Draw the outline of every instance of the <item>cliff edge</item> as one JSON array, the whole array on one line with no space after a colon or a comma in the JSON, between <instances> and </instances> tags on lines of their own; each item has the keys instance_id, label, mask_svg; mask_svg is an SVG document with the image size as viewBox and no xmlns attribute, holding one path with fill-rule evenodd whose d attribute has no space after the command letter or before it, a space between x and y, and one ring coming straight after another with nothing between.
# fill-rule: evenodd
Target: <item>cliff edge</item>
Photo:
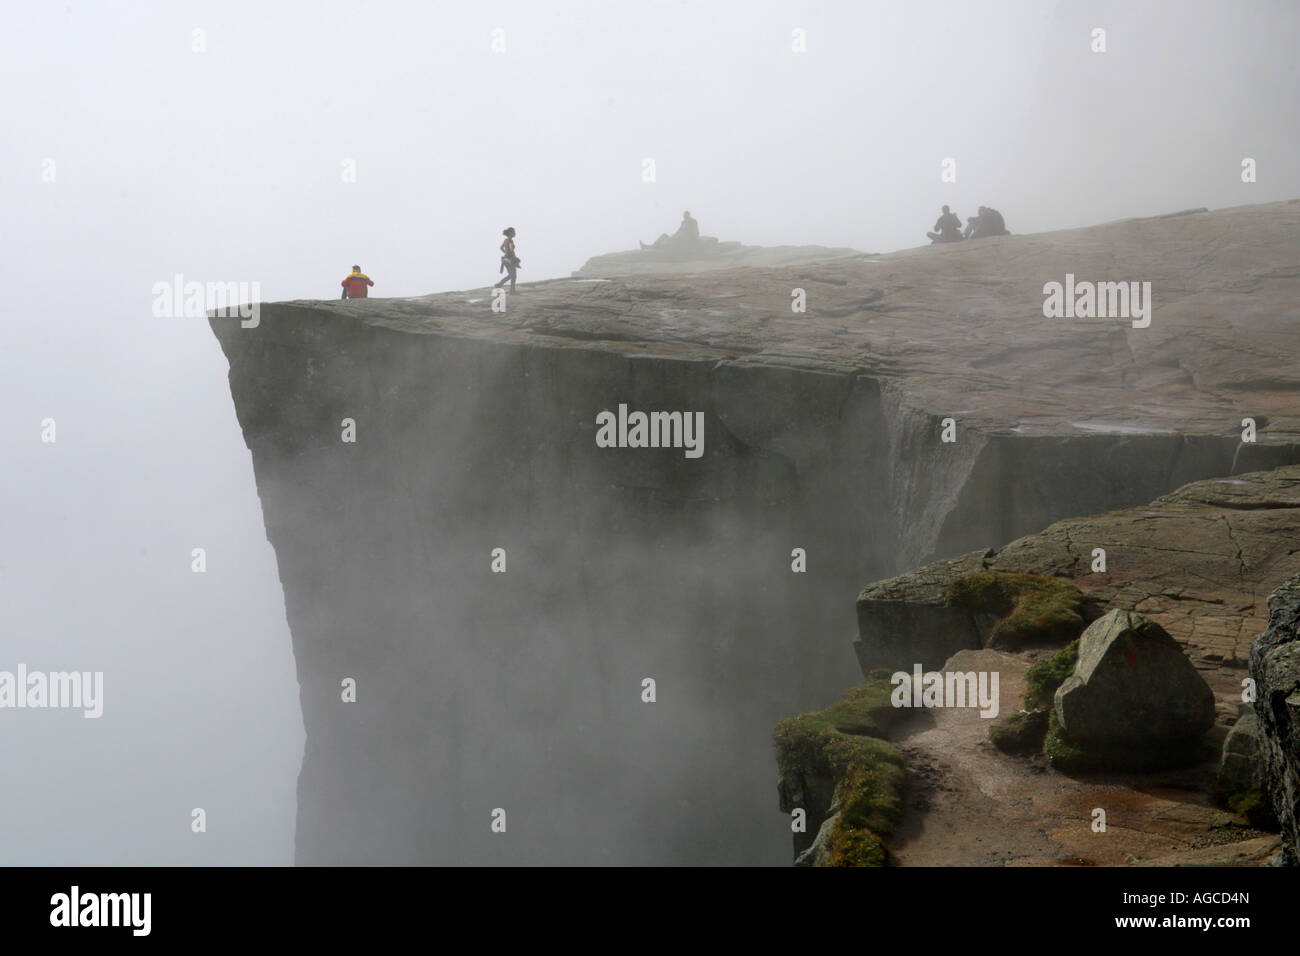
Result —
<instances>
[{"instance_id":1,"label":"cliff edge","mask_svg":"<svg viewBox=\"0 0 1300 956\"><path fill-rule=\"evenodd\" d=\"M771 818L769 729L781 716L821 704L854 681L852 596L863 582L1032 533L1061 518L1137 505L1196 479L1234 475L1300 460L1300 372L1291 359L1300 304L1300 203L1284 203L795 265L526 284L502 301L486 289L409 298L263 304L256 326L213 315L286 597L308 739L299 789L298 863L509 862L788 863L788 827ZM1152 320L1044 318L1044 284L1067 279L1151 282ZM699 456L674 447L601 446L597 416L625 411L673 411L703 422ZM496 809L510 818L505 833L489 829Z\"/></svg>"}]
</instances>

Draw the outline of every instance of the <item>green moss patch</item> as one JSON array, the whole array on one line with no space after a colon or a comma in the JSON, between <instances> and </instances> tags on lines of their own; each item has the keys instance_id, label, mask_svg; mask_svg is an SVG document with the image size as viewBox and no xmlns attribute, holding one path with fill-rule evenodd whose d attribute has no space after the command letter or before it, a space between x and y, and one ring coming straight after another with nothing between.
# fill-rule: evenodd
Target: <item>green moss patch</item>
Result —
<instances>
[{"instance_id":1,"label":"green moss patch","mask_svg":"<svg viewBox=\"0 0 1300 956\"><path fill-rule=\"evenodd\" d=\"M867 682L851 689L838 701L825 709L788 718L777 725L775 735L781 773L795 766L802 767L805 773L827 774L832 772L827 749L831 743L844 737L861 738L883 738L896 721L903 716L890 702L891 685L888 670L874 670Z\"/></svg>"},{"instance_id":2,"label":"green moss patch","mask_svg":"<svg viewBox=\"0 0 1300 956\"><path fill-rule=\"evenodd\" d=\"M994 615L998 618L989 635L986 646L999 649L1014 650L1031 643L1046 644L1067 642L1077 637L1085 627L1082 611L1084 597L1078 587L1067 579L1033 574L982 572L960 578L949 587L946 596L949 603L966 607L974 613Z\"/></svg>"},{"instance_id":3,"label":"green moss patch","mask_svg":"<svg viewBox=\"0 0 1300 956\"><path fill-rule=\"evenodd\" d=\"M1103 768L1105 761L1098 756L1090 754L1069 739L1060 724L1054 709L1050 713L1048 731L1043 744L1043 752L1053 767L1064 772L1078 772Z\"/></svg>"},{"instance_id":4,"label":"green moss patch","mask_svg":"<svg viewBox=\"0 0 1300 956\"><path fill-rule=\"evenodd\" d=\"M1011 755L1023 755L1037 752L1041 749L1046 754L1047 739L1055 724L1055 715L1053 711L1055 690L1073 673L1077 661L1079 642L1077 638L1048 659L1033 665L1026 671L1026 690L1022 699L1022 711L997 720L989 730L989 740L1000 750ZM1068 763L1077 758L1071 753L1065 753L1068 744L1058 734L1051 744L1061 755L1060 759Z\"/></svg>"},{"instance_id":5,"label":"green moss patch","mask_svg":"<svg viewBox=\"0 0 1300 956\"><path fill-rule=\"evenodd\" d=\"M831 835L829 866L881 866L887 857L880 838L889 834L901 818L901 793L905 778L902 756L896 748L881 738L900 717L899 710L891 705L889 671L875 670L866 683L847 692L841 700L821 711L794 716L779 723L773 732L781 774L797 767L806 775L828 776L835 781L839 815Z\"/></svg>"},{"instance_id":6,"label":"green moss patch","mask_svg":"<svg viewBox=\"0 0 1300 956\"><path fill-rule=\"evenodd\" d=\"M1269 831L1276 831L1279 825L1270 800L1261 791L1255 789L1238 791L1224 795L1223 802L1231 811L1245 817L1251 826L1257 829Z\"/></svg>"},{"instance_id":7,"label":"green moss patch","mask_svg":"<svg viewBox=\"0 0 1300 956\"><path fill-rule=\"evenodd\" d=\"M1026 710L1051 709L1053 705L1055 692L1066 679L1071 676L1076 666L1078 657L1079 641L1076 639L1047 660L1033 665L1026 671L1026 690L1022 700Z\"/></svg>"}]
</instances>

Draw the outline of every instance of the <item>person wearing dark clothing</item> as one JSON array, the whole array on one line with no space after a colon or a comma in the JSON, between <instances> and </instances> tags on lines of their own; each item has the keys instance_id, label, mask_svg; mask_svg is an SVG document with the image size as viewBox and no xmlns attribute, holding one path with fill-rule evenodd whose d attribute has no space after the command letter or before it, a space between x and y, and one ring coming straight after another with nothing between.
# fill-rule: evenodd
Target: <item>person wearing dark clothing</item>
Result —
<instances>
[{"instance_id":1,"label":"person wearing dark clothing","mask_svg":"<svg viewBox=\"0 0 1300 956\"><path fill-rule=\"evenodd\" d=\"M343 291L341 297L342 299L353 298L367 298L368 287L373 287L374 283L369 277L362 273L359 265L354 265L351 272L342 282Z\"/></svg>"},{"instance_id":2,"label":"person wearing dark clothing","mask_svg":"<svg viewBox=\"0 0 1300 956\"><path fill-rule=\"evenodd\" d=\"M516 273L522 262L516 255L514 238L517 231L511 226L502 231L505 238L500 246L501 256L500 271L504 271L508 274L495 284L493 288L499 288L509 283L509 292L513 294L516 290Z\"/></svg>"},{"instance_id":3,"label":"person wearing dark clothing","mask_svg":"<svg viewBox=\"0 0 1300 956\"><path fill-rule=\"evenodd\" d=\"M981 227L978 231L982 237L989 236L1011 235L1006 228L1002 213L990 207L984 207L980 217Z\"/></svg>"},{"instance_id":4,"label":"person wearing dark clothing","mask_svg":"<svg viewBox=\"0 0 1300 956\"><path fill-rule=\"evenodd\" d=\"M951 212L948 206L944 205L942 209L942 214L936 222L934 227L934 231L926 234L933 242L946 242L959 241L963 238L960 218Z\"/></svg>"},{"instance_id":5,"label":"person wearing dark clothing","mask_svg":"<svg viewBox=\"0 0 1300 956\"><path fill-rule=\"evenodd\" d=\"M671 236L663 234L652 244L648 245L641 241L640 245L641 249L662 248L667 246L678 247L688 247L697 243L699 239L699 230L698 223L688 211L684 211L683 219L677 231Z\"/></svg>"},{"instance_id":6,"label":"person wearing dark clothing","mask_svg":"<svg viewBox=\"0 0 1300 956\"><path fill-rule=\"evenodd\" d=\"M1010 235L1002 216L998 211L989 207L980 206L978 210L979 215L969 220L965 234L967 238L983 238L1006 235Z\"/></svg>"}]
</instances>

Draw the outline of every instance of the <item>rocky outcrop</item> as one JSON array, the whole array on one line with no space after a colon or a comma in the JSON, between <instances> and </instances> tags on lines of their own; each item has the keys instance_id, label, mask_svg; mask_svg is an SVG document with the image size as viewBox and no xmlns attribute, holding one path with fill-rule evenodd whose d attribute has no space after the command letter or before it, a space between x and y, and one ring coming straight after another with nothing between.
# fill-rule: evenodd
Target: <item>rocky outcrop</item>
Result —
<instances>
[{"instance_id":1,"label":"rocky outcrop","mask_svg":"<svg viewBox=\"0 0 1300 956\"><path fill-rule=\"evenodd\" d=\"M779 794L781 811L791 815L796 866L883 866L888 858L881 839L889 835L901 816L900 795L905 777L900 754L886 740L907 712L892 705L890 675L882 671L826 709L783 720L773 731L780 775ZM794 825L796 811L803 813L802 827Z\"/></svg>"},{"instance_id":2,"label":"rocky outcrop","mask_svg":"<svg viewBox=\"0 0 1300 956\"><path fill-rule=\"evenodd\" d=\"M935 563L899 577L869 585L858 595L859 638L853 645L864 673L877 666L902 666L915 661L930 669L960 650L983 647L1016 649L1023 644L1061 643L1075 638L1095 612L1075 585L1057 577L989 571L984 561L993 551Z\"/></svg>"},{"instance_id":3,"label":"rocky outcrop","mask_svg":"<svg viewBox=\"0 0 1300 956\"><path fill-rule=\"evenodd\" d=\"M1255 712L1259 720L1262 782L1282 831L1280 861L1291 866L1300 865L1300 577L1294 577L1277 588L1268 598L1269 618L1267 627L1250 648L1250 673L1256 684Z\"/></svg>"},{"instance_id":4,"label":"rocky outcrop","mask_svg":"<svg viewBox=\"0 0 1300 956\"><path fill-rule=\"evenodd\" d=\"M1169 634L1158 624L1132 612L1115 609L1089 626L1081 635L1075 672L1055 691L1054 708L1062 732L1084 750L1107 753L1111 765L1127 763L1134 756L1146 761L1153 752L1180 750L1209 730L1215 721L1215 700L1213 692Z\"/></svg>"},{"instance_id":5,"label":"rocky outcrop","mask_svg":"<svg viewBox=\"0 0 1300 956\"><path fill-rule=\"evenodd\" d=\"M1092 771L1127 763L1103 759L1062 739L1058 719L1043 727L1058 685L1075 671L1081 638L1055 653L1044 647L1000 658L1004 715L990 725L959 711L936 710L933 722L894 739L921 786L907 799L908 815L887 849L902 865L1005 862L1038 865L1076 858L1103 864L1257 865L1277 847L1276 838L1253 835L1274 825L1254 790L1226 785L1209 745L1228 737L1223 750L1243 781L1252 776L1250 719L1239 720L1248 649L1267 622L1266 597L1279 581L1297 580L1273 597L1270 633L1253 647L1251 673L1262 688L1257 709L1270 707L1276 729L1268 745L1275 768L1269 788L1295 815L1295 759L1283 756L1296 684L1285 668L1297 629L1300 558L1300 467L1291 467L1189 484L1146 505L1062 521L996 549L940 561L866 587L859 600L859 659L903 670L946 649L958 634L970 649L985 646L991 629L966 605L952 599L958 584L987 576L1044 575L1071 582L1082 591L1085 618L1110 611L1108 622L1091 625L1103 632L1140 615L1169 633L1157 644L1185 677L1191 698L1201 698L1196 726L1205 727L1205 682L1213 692L1217 727L1179 753L1176 743L1123 745L1157 759L1132 761L1138 771L1179 764L1156 775L1128 769L1122 777ZM919 620L942 613L953 614L958 626L892 634L880 622ZM1105 810L1115 834L1102 844L1079 817L1080 808ZM988 842L1007 830L1024 836L1004 854L990 856ZM1122 705L1118 717L1134 720L1145 703ZM1040 747L1050 766L1067 771L1045 775ZM1126 727L1111 727L1120 740L1133 737ZM1122 670L1130 666L1126 652L1114 658Z\"/></svg>"},{"instance_id":6,"label":"rocky outcrop","mask_svg":"<svg viewBox=\"0 0 1300 956\"><path fill-rule=\"evenodd\" d=\"M1116 609L1140 613L1163 627L1185 651L1215 691L1222 721L1235 720L1251 643L1267 623L1266 596L1277 583L1300 573L1300 554L1293 543L1300 535L1300 467L1288 466L1269 471L1192 483L1143 506L1062 521L998 548L933 563L864 588L858 599L858 658L874 667L908 667L938 652L925 635L942 634L943 650L959 639L970 649L982 646L981 629L964 608L953 608L945 596L958 580L980 572L1019 573L1059 576L1074 582L1083 593L1085 616L1094 619L1103 611ZM947 631L889 632L880 621L919 620L944 612L959 623Z\"/></svg>"},{"instance_id":7,"label":"rocky outcrop","mask_svg":"<svg viewBox=\"0 0 1300 956\"><path fill-rule=\"evenodd\" d=\"M264 304L257 326L213 316L285 591L308 737L299 789L299 863L552 862L776 862L787 857L785 833L772 830L769 729L779 718L832 700L855 676L843 636L853 625L845 594L925 561L975 551L974 565L1014 563L1006 548L987 560L984 549L1072 514L1136 505L1196 477L1242 473L1297 456L1300 373L1279 346L1296 323L1300 271L1292 271L1300 205L1282 205L893 254L711 272L529 283L497 313L489 289L416 298ZM1042 319L1042 283L1068 271L1106 277L1115 264L1160 281L1153 325ZM704 454L690 459L678 448L598 447L595 416L620 406L703 415ZM1233 513L1215 544L1252 561L1251 512ZM1238 610L1220 607L1223 624L1198 616L1212 647L1236 646L1226 633ZM1175 602L1188 580L1168 578L1141 599ZM509 812L507 835L488 829L493 808ZM1083 541L1068 542L1059 561L1078 567ZM1240 421L1254 417L1260 440L1242 444ZM342 679L357 680L357 702L340 701ZM641 700L644 678L657 680L657 703ZM805 290L807 312L791 311L793 289ZM957 441L940 440L951 417Z\"/></svg>"}]
</instances>

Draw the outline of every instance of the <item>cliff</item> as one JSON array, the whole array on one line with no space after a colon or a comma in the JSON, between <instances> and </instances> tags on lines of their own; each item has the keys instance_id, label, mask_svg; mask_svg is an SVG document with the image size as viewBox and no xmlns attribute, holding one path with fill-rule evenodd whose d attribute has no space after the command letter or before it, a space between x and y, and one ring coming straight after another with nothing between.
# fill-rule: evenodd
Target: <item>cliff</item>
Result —
<instances>
[{"instance_id":1,"label":"cliff","mask_svg":"<svg viewBox=\"0 0 1300 956\"><path fill-rule=\"evenodd\" d=\"M1300 204L1288 203L812 263L592 281L569 279L523 285L498 314L488 289L404 299L264 304L257 327L213 316L285 591L308 740L299 784L298 863L557 862L788 863L788 827L771 813L770 728L780 716L821 705L854 681L852 596L863 582L1033 532L1060 518L1138 504L1197 478L1238 474L1300 459L1300 374L1288 354L1300 308ZM1066 276L1153 282L1154 321L1044 319L1042 285ZM596 415L619 407L703 414L704 454L692 459L679 448L598 448ZM1242 418L1258 423L1258 442L1241 442ZM794 548L806 549L807 572L791 572ZM506 833L489 829L495 809L507 811ZM356 702L340 699L344 678L356 680ZM656 702L643 701L643 679L656 680ZM952 418L956 442L941 442L943 419ZM507 571L491 570L500 547ZM791 311L801 289L807 311Z\"/></svg>"}]
</instances>

